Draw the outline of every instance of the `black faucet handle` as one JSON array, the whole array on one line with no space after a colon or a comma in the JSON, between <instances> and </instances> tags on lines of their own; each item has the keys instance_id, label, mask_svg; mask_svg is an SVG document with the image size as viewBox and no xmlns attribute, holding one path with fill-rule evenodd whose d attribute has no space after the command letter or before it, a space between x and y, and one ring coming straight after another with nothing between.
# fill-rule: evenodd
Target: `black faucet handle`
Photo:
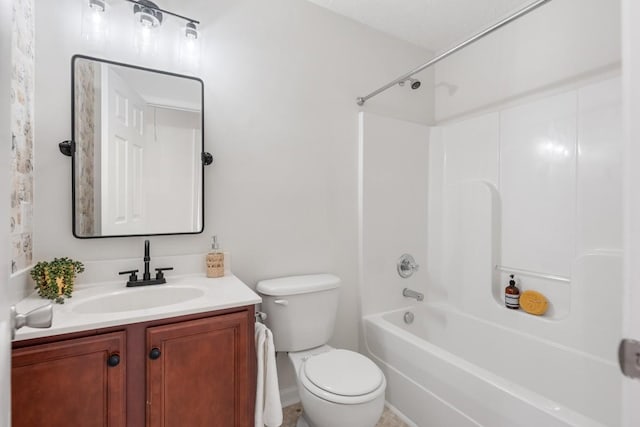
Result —
<instances>
[{"instance_id":1,"label":"black faucet handle","mask_svg":"<svg viewBox=\"0 0 640 427\"><path fill-rule=\"evenodd\" d=\"M167 271L175 269L172 267L165 267L163 268L155 268L156 274L156 279L159 280L163 279L164 277L164 275L163 271Z\"/></svg>"},{"instance_id":2,"label":"black faucet handle","mask_svg":"<svg viewBox=\"0 0 640 427\"><path fill-rule=\"evenodd\" d=\"M137 275L136 273L140 270L136 269L134 270L132 270L119 272L119 275L130 274L129 278L129 282L135 282L138 280Z\"/></svg>"}]
</instances>

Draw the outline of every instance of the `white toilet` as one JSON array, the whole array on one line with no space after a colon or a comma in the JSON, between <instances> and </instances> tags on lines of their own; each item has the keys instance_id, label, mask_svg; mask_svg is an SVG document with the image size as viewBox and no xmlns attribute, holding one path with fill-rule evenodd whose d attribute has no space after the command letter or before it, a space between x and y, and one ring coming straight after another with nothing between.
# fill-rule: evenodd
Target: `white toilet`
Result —
<instances>
[{"instance_id":1,"label":"white toilet","mask_svg":"<svg viewBox=\"0 0 640 427\"><path fill-rule=\"evenodd\" d=\"M358 353L341 349L334 349L326 344L333 332L338 302L339 277L328 274L297 276L260 281L256 289L263 296L262 309L267 315L266 323L273 333L276 351L287 351L297 375L298 390L304 411L296 427L374 427L381 415L384 407L386 381L384 375L372 361Z\"/></svg>"}]
</instances>

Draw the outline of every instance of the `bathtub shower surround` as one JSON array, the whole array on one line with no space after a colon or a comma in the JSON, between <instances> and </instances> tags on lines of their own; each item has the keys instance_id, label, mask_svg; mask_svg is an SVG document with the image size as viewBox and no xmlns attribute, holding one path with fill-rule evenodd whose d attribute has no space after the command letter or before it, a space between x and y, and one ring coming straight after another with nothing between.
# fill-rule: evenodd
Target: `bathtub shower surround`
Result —
<instances>
[{"instance_id":1,"label":"bathtub shower surround","mask_svg":"<svg viewBox=\"0 0 640 427\"><path fill-rule=\"evenodd\" d=\"M34 50L35 34L33 7L33 0L13 0L13 33L11 51L12 70L11 89L11 128L12 140L11 179L10 227L11 247L11 272L15 273L30 266L32 262L32 219L34 184L33 176L34 146L33 132L34 102Z\"/></svg>"},{"instance_id":2,"label":"bathtub shower surround","mask_svg":"<svg viewBox=\"0 0 640 427\"><path fill-rule=\"evenodd\" d=\"M505 313L494 309L503 306L505 285L510 271L517 272L519 291L535 290L548 297L549 307L544 319L557 323L539 336L611 360L617 344L613 336L620 329L619 300L621 293L622 216L621 81L615 77L586 84L579 88L522 101L517 105L442 126L431 138L430 157L432 173L429 178L430 210L430 230L440 236L430 240L429 254L443 254L439 263L431 262L431 291L468 313L506 325ZM540 334L542 326L531 326L523 331ZM441 175L436 172L437 164L444 165Z\"/></svg>"},{"instance_id":3,"label":"bathtub shower surround","mask_svg":"<svg viewBox=\"0 0 640 427\"><path fill-rule=\"evenodd\" d=\"M620 376L615 357L621 323L620 306L622 290L622 153L621 81L618 76L605 75L569 87L536 94L490 111L428 129L426 136L414 124L363 113L361 120L362 291L364 320L363 348L388 377L387 400L418 425L494 426L521 425L592 427L620 425ZM522 295L533 290L545 295L550 306L541 317L505 308L505 287L514 272ZM394 273L397 250L414 251L422 268L412 277L404 280ZM407 287L425 292L424 302L401 298L402 290ZM414 321L407 323L402 318L410 311ZM411 194L401 192L412 181Z\"/></svg>"}]
</instances>

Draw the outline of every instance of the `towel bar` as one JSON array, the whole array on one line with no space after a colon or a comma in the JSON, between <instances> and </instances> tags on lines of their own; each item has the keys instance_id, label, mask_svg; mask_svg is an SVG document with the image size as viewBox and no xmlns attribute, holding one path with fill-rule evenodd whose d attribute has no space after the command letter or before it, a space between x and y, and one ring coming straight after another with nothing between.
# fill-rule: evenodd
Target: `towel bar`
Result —
<instances>
[{"instance_id":1,"label":"towel bar","mask_svg":"<svg viewBox=\"0 0 640 427\"><path fill-rule=\"evenodd\" d=\"M255 317L257 321L264 323L267 317L267 314L263 312L259 311L256 311L255 313Z\"/></svg>"}]
</instances>

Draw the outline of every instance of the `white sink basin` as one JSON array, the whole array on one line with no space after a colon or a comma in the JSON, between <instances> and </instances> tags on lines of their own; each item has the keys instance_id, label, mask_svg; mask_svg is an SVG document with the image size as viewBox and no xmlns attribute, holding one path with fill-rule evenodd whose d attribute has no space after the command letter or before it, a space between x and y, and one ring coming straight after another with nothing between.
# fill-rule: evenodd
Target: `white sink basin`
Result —
<instances>
[{"instance_id":1,"label":"white sink basin","mask_svg":"<svg viewBox=\"0 0 640 427\"><path fill-rule=\"evenodd\" d=\"M54 304L54 316L52 328L40 329L25 327L17 331L16 341L52 336L129 324L210 312L260 303L261 299L254 291L235 276L230 275L219 278L208 278L201 274L170 277L170 283L136 288L126 288L122 280L81 285L77 286L72 297L63 304ZM43 299L34 291L30 296L19 302L16 307L18 312L28 312L43 305Z\"/></svg>"},{"instance_id":2,"label":"white sink basin","mask_svg":"<svg viewBox=\"0 0 640 427\"><path fill-rule=\"evenodd\" d=\"M122 290L83 301L72 308L73 312L81 314L98 314L123 312L148 309L172 305L186 302L203 296L204 292L202 289L182 286L178 287L172 287L164 285L156 285L152 287L148 287Z\"/></svg>"}]
</instances>

